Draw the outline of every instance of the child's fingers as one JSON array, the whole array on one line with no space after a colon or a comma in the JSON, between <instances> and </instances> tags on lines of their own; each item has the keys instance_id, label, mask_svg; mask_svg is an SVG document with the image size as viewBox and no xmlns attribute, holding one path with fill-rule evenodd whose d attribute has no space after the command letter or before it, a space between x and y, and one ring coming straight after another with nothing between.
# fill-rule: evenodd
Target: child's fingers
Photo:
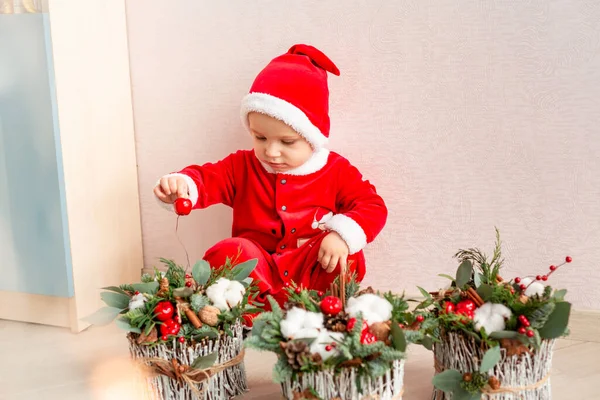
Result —
<instances>
[{"instance_id":1,"label":"child's fingers","mask_svg":"<svg viewBox=\"0 0 600 400\"><path fill-rule=\"evenodd\" d=\"M329 254L325 254L322 258L320 262L322 267L322 268L327 270L329 265L330 259L331 261L331 257Z\"/></svg>"},{"instance_id":2,"label":"child's fingers","mask_svg":"<svg viewBox=\"0 0 600 400\"><path fill-rule=\"evenodd\" d=\"M173 194L177 194L178 192L178 179L174 177L172 177L169 179L169 183L170 193Z\"/></svg>"},{"instance_id":3,"label":"child's fingers","mask_svg":"<svg viewBox=\"0 0 600 400\"><path fill-rule=\"evenodd\" d=\"M157 185L154 189L154 193L160 201L167 203L171 202L170 201L170 196L166 195L163 191L161 186L159 185Z\"/></svg>"},{"instance_id":4,"label":"child's fingers","mask_svg":"<svg viewBox=\"0 0 600 400\"><path fill-rule=\"evenodd\" d=\"M339 260L340 259L338 255L335 255L331 257L327 270L327 273L331 273L334 271L338 264Z\"/></svg>"},{"instance_id":5,"label":"child's fingers","mask_svg":"<svg viewBox=\"0 0 600 400\"><path fill-rule=\"evenodd\" d=\"M177 187L177 194L179 198L187 198L188 196L188 188L186 183L185 180L182 179L178 182Z\"/></svg>"},{"instance_id":6,"label":"child's fingers","mask_svg":"<svg viewBox=\"0 0 600 400\"><path fill-rule=\"evenodd\" d=\"M163 193L168 196L169 195L171 195L170 185L169 183L169 179L165 177L162 177L160 181L160 186L162 190Z\"/></svg>"}]
</instances>

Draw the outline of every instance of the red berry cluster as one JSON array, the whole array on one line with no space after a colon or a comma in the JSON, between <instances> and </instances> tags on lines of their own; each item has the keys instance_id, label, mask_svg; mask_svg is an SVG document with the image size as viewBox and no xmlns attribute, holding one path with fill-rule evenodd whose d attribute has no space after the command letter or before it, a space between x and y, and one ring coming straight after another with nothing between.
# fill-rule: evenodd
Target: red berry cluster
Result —
<instances>
[{"instance_id":1,"label":"red berry cluster","mask_svg":"<svg viewBox=\"0 0 600 400\"><path fill-rule=\"evenodd\" d=\"M445 303L445 313L452 313L461 315L465 315L467 318L472 319L474 318L474 312L476 308L476 304L472 300L468 299L458 302L455 306L455 304L449 301Z\"/></svg>"},{"instance_id":2,"label":"red berry cluster","mask_svg":"<svg viewBox=\"0 0 600 400\"><path fill-rule=\"evenodd\" d=\"M519 289L524 292L533 282L538 281L547 281L550 275L556 271L559 268L565 264L572 262L572 257L566 256L564 262L558 265L550 265L548 274L540 275L536 275L533 281L527 285L521 283L522 279L519 277L515 277L513 281L517 284L519 284Z\"/></svg>"},{"instance_id":3,"label":"red berry cluster","mask_svg":"<svg viewBox=\"0 0 600 400\"><path fill-rule=\"evenodd\" d=\"M518 333L523 335L527 335L529 337L533 337L534 335L534 331L530 329L527 329L530 327L530 323L526 317L525 315L519 315L517 318L519 322L521 325L518 329Z\"/></svg>"},{"instance_id":4,"label":"red berry cluster","mask_svg":"<svg viewBox=\"0 0 600 400\"><path fill-rule=\"evenodd\" d=\"M360 340L361 344L369 344L373 343L377 341L377 339L374 334L369 331L369 327L367 323L363 319L361 330L361 336ZM347 325L347 331L349 332L355 327L357 320L356 318L349 318Z\"/></svg>"},{"instance_id":5,"label":"red berry cluster","mask_svg":"<svg viewBox=\"0 0 600 400\"><path fill-rule=\"evenodd\" d=\"M156 319L162 322L160 326L161 338L164 341L168 340L168 336L174 336L178 334L181 327L180 323L174 320L173 317L175 310L173 304L168 301L161 301L155 306L154 312Z\"/></svg>"}]
</instances>

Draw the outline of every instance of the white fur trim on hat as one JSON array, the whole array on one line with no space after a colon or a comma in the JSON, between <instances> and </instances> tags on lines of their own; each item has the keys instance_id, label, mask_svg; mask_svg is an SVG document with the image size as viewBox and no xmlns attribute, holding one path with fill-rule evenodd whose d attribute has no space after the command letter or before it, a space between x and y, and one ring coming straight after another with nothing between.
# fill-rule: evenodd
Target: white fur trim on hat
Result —
<instances>
[{"instance_id":1,"label":"white fur trim on hat","mask_svg":"<svg viewBox=\"0 0 600 400\"><path fill-rule=\"evenodd\" d=\"M198 189L195 183L192 178L187 175L180 173L171 173L173 174L168 174L162 177L164 178L173 177L182 177L186 181L188 188L188 197L191 201L193 206L195 206L198 200ZM175 210L173 204L163 203L155 194L155 198L159 205L166 209L174 212ZM160 178L156 183L155 187L160 184Z\"/></svg>"},{"instance_id":2,"label":"white fur trim on hat","mask_svg":"<svg viewBox=\"0 0 600 400\"><path fill-rule=\"evenodd\" d=\"M367 240L365 232L359 224L351 218L343 214L336 214L325 223L325 227L338 233L346 243L349 249L349 254L351 255L356 253L363 249L367 245Z\"/></svg>"},{"instance_id":3,"label":"white fur trim on hat","mask_svg":"<svg viewBox=\"0 0 600 400\"><path fill-rule=\"evenodd\" d=\"M309 119L306 114L294 105L286 101L268 94L262 93L251 93L243 97L241 111L242 121L245 127L249 130L248 115L251 112L257 112L268 115L281 121L288 125L304 138L316 149L326 146L328 142L328 138L324 136L321 132Z\"/></svg>"},{"instance_id":4,"label":"white fur trim on hat","mask_svg":"<svg viewBox=\"0 0 600 400\"><path fill-rule=\"evenodd\" d=\"M312 173L316 172L320 170L327 164L330 152L327 148L322 148L314 151L312 156L305 163L298 167L284 172L280 172L276 171L266 163L262 162L259 158L260 163L267 172L276 174L280 173L281 174L299 176L308 175Z\"/></svg>"}]
</instances>

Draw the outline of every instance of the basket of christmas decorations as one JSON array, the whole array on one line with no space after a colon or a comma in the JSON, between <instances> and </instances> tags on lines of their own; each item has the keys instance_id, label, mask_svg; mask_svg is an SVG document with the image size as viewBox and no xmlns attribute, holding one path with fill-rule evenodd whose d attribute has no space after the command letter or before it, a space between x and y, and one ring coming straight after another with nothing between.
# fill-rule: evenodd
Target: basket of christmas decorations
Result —
<instances>
[{"instance_id":1,"label":"basket of christmas decorations","mask_svg":"<svg viewBox=\"0 0 600 400\"><path fill-rule=\"evenodd\" d=\"M556 339L566 335L571 306L564 298L567 290L555 290L545 282L564 264L572 262L568 256L563 263L550 266L546 273L529 277L519 276L506 281L499 275L503 263L499 233L496 229L496 242L493 254L490 258L477 248L458 251L455 256L460 263L455 276L441 275L450 279L452 283L448 289L431 293L421 290L426 297L423 307L428 307L437 325L432 331L434 338L434 362L436 373L433 379L434 390L433 399L438 400L484 399L489 400L538 400L551 398L550 374L553 351Z\"/></svg>"},{"instance_id":2,"label":"basket of christmas decorations","mask_svg":"<svg viewBox=\"0 0 600 400\"><path fill-rule=\"evenodd\" d=\"M287 399L402 399L404 388L404 362L407 343L431 344L431 339L423 334L428 324L423 315L409 311L407 302L404 297L388 293L375 292L371 287L361 290L353 275L346 279L340 276L326 293L305 289L292 284L287 287L288 300L281 308L274 299L269 297L272 311L263 313L255 319L251 335L246 341L246 347L277 353L278 359L273 371L273 380L281 385L283 396Z\"/></svg>"},{"instance_id":3,"label":"basket of christmas decorations","mask_svg":"<svg viewBox=\"0 0 600 400\"><path fill-rule=\"evenodd\" d=\"M246 376L243 360L243 322L249 314L259 311L254 300L258 292L249 275L256 265L256 259L236 265L229 258L222 267L211 268L205 260L198 261L189 272L171 260L161 259L167 268L165 273L155 269L154 276L146 274L142 277L142 282L102 288L101 298L108 305L86 320L97 325L106 324L114 320L118 326L126 330L131 356L139 368L146 397L152 399L228 399L243 393L247 390Z\"/></svg>"}]
</instances>

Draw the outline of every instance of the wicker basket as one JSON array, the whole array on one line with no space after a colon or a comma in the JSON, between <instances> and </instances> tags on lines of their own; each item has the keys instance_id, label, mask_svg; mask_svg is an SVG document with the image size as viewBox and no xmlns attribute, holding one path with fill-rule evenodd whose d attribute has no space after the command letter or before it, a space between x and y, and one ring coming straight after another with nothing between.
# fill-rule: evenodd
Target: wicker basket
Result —
<instances>
[{"instance_id":1,"label":"wicker basket","mask_svg":"<svg viewBox=\"0 0 600 400\"><path fill-rule=\"evenodd\" d=\"M555 340L542 340L540 348L536 351L519 355L507 356L505 349L501 349L501 359L490 371L490 375L497 377L501 384L501 391L491 394L483 393L481 400L547 400L551 399L550 371ZM477 371L486 349L482 349L473 338L469 338L457 333L446 333L442 338L442 342L434 344L434 351L436 374L448 369L454 369L463 373ZM453 395L434 389L432 400L451 400Z\"/></svg>"},{"instance_id":2,"label":"wicker basket","mask_svg":"<svg viewBox=\"0 0 600 400\"><path fill-rule=\"evenodd\" d=\"M246 373L243 362L229 367L215 374L202 383L191 387L188 383L160 374L151 374L143 373L140 379L144 380L143 389L145 393L145 398L153 400L182 400L193 399L212 400L229 399L242 394L247 391ZM147 365L144 359L153 358L159 358L169 361L175 358L179 364L191 365L196 358L215 352L219 352L215 364L222 364L238 356L243 349L242 325L238 323L232 327L233 336L223 335L217 340L210 340L203 344L197 344L193 347L186 344L179 344L174 337L172 349L162 344L154 347L137 345L130 336L130 353L133 359Z\"/></svg>"},{"instance_id":3,"label":"wicker basket","mask_svg":"<svg viewBox=\"0 0 600 400\"><path fill-rule=\"evenodd\" d=\"M323 371L315 373L306 373L299 375L296 380L288 380L281 384L283 395L286 399L295 399L294 394L309 389L313 389L319 394L319 398L326 400L334 399L349 400L365 400L369 399L392 400L401 400L404 389L404 360L395 360L388 371L383 376L374 379L367 377L357 377L356 373L354 368L345 368L341 372Z\"/></svg>"}]
</instances>

